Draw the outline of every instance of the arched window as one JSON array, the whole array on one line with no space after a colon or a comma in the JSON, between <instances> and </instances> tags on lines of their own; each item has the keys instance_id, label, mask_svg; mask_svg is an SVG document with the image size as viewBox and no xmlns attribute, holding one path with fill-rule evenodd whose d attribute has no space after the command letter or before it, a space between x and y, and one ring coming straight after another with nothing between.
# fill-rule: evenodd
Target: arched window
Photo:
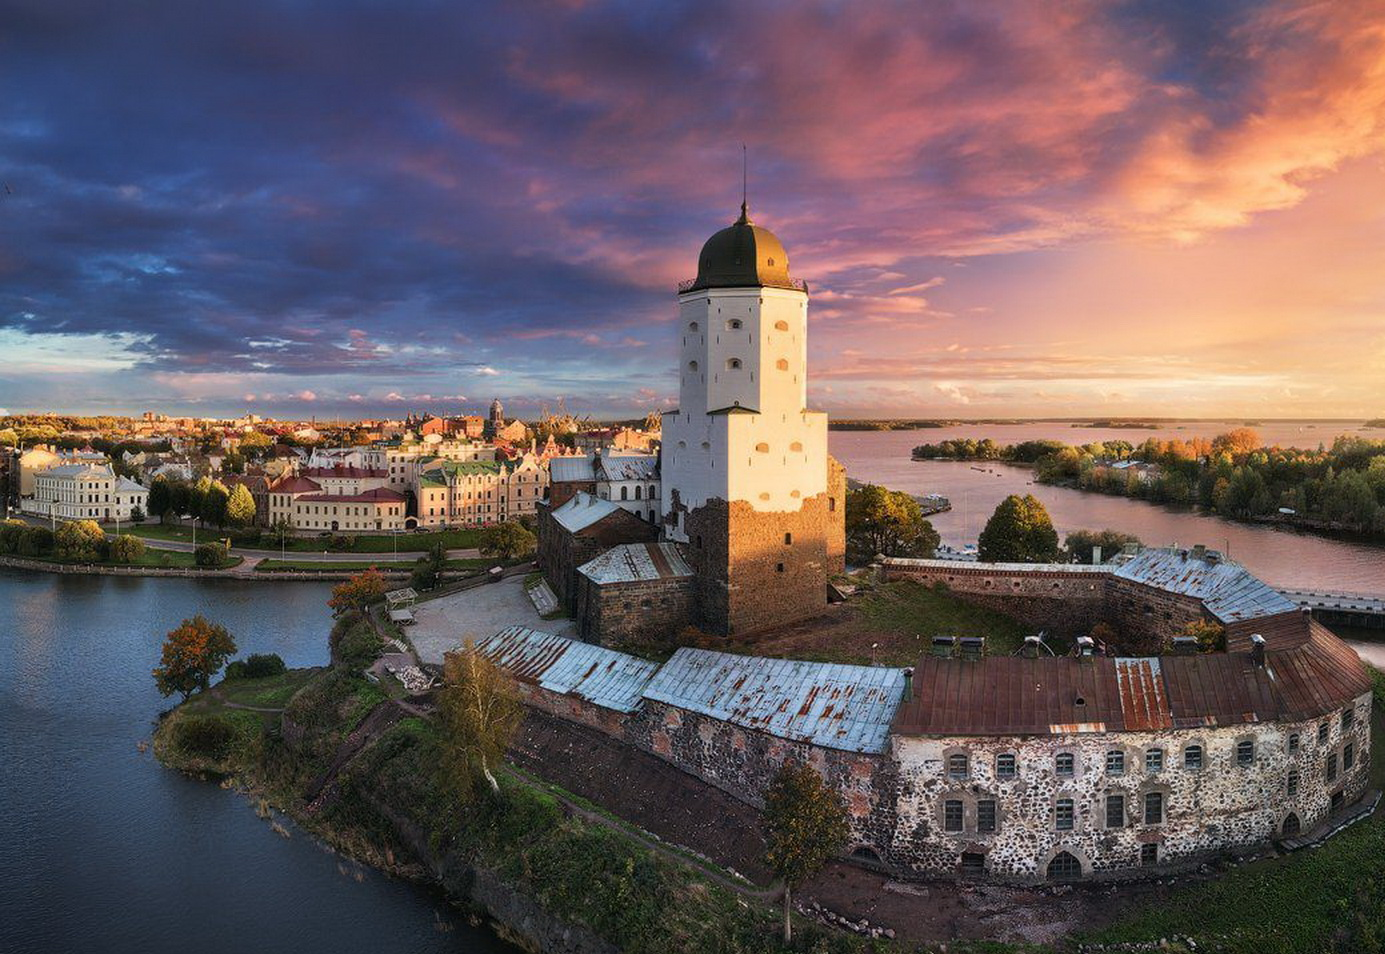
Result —
<instances>
[{"instance_id":1,"label":"arched window","mask_svg":"<svg viewBox=\"0 0 1385 954\"><path fill-rule=\"evenodd\" d=\"M621 489L621 500L628 500L628 487L622 486Z\"/></svg>"},{"instance_id":2,"label":"arched window","mask_svg":"<svg viewBox=\"0 0 1385 954\"><path fill-rule=\"evenodd\" d=\"M729 358L726 365L728 370L736 370L742 367L741 359L737 358Z\"/></svg>"},{"instance_id":3,"label":"arched window","mask_svg":"<svg viewBox=\"0 0 1385 954\"><path fill-rule=\"evenodd\" d=\"M1162 792L1149 792L1145 794L1144 807L1144 818L1145 824L1155 825L1163 823L1164 813L1164 801Z\"/></svg>"},{"instance_id":4,"label":"arched window","mask_svg":"<svg viewBox=\"0 0 1385 954\"><path fill-rule=\"evenodd\" d=\"M694 332L698 331L699 327L698 323L695 321L689 322L688 330Z\"/></svg>"},{"instance_id":5,"label":"arched window","mask_svg":"<svg viewBox=\"0 0 1385 954\"><path fill-rule=\"evenodd\" d=\"M697 361L689 361L688 369L692 372L697 372L699 368Z\"/></svg>"},{"instance_id":6,"label":"arched window","mask_svg":"<svg viewBox=\"0 0 1385 954\"><path fill-rule=\"evenodd\" d=\"M642 486L638 485L635 488L635 499L638 500L642 499Z\"/></svg>"},{"instance_id":7,"label":"arched window","mask_svg":"<svg viewBox=\"0 0 1385 954\"><path fill-rule=\"evenodd\" d=\"M782 358L777 360L776 364L776 368L781 371L785 371L789 370L789 364L787 360Z\"/></svg>"},{"instance_id":8,"label":"arched window","mask_svg":"<svg viewBox=\"0 0 1385 954\"><path fill-rule=\"evenodd\" d=\"M1251 740L1240 740L1237 745L1237 764L1241 766L1249 766L1253 764L1254 760L1254 742Z\"/></svg>"},{"instance_id":9,"label":"arched window","mask_svg":"<svg viewBox=\"0 0 1385 954\"><path fill-rule=\"evenodd\" d=\"M756 451L760 453L769 453L769 444L762 442L756 445Z\"/></svg>"},{"instance_id":10,"label":"arched window","mask_svg":"<svg viewBox=\"0 0 1385 954\"><path fill-rule=\"evenodd\" d=\"M1050 862L1047 869L1047 876L1050 881L1065 882L1079 880L1082 876L1082 869L1080 861L1074 856L1068 852L1059 852Z\"/></svg>"},{"instance_id":11,"label":"arched window","mask_svg":"<svg viewBox=\"0 0 1385 954\"><path fill-rule=\"evenodd\" d=\"M801 442L792 442L790 446L790 452L802 452L803 446Z\"/></svg>"},{"instance_id":12,"label":"arched window","mask_svg":"<svg viewBox=\"0 0 1385 954\"><path fill-rule=\"evenodd\" d=\"M1299 834L1301 830L1301 822L1296 813L1291 812L1285 818L1281 826L1281 830L1284 837L1291 837Z\"/></svg>"},{"instance_id":13,"label":"arched window","mask_svg":"<svg viewBox=\"0 0 1385 954\"><path fill-rule=\"evenodd\" d=\"M781 320L775 323L774 328L779 331L783 331L787 332L789 329L788 322Z\"/></svg>"}]
</instances>

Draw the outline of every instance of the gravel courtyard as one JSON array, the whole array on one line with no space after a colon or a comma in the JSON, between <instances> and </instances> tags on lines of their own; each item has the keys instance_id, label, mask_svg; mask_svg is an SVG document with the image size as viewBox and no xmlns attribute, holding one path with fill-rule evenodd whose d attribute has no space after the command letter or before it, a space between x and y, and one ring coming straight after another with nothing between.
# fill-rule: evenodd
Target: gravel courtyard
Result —
<instances>
[{"instance_id":1,"label":"gravel courtyard","mask_svg":"<svg viewBox=\"0 0 1385 954\"><path fill-rule=\"evenodd\" d=\"M509 626L522 625L541 631L563 635L575 635L575 623L570 619L544 620L539 617L523 588L523 575L513 575L499 583L483 585L451 595L418 603L414 608L415 624L408 628L408 636L415 648L421 663L442 665L444 653L460 647L467 637L479 638L491 635Z\"/></svg>"}]
</instances>

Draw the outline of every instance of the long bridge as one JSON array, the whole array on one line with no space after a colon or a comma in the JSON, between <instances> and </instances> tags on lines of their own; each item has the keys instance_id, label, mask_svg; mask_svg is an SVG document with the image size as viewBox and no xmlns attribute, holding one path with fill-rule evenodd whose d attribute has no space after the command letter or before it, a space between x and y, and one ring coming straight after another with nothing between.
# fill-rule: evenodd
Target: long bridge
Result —
<instances>
[{"instance_id":1,"label":"long bridge","mask_svg":"<svg viewBox=\"0 0 1385 954\"><path fill-rule=\"evenodd\" d=\"M1282 589L1281 593L1301 607L1311 610L1314 616L1325 622L1360 627L1385 628L1385 596L1347 593L1336 593L1313 590L1293 589Z\"/></svg>"}]
</instances>

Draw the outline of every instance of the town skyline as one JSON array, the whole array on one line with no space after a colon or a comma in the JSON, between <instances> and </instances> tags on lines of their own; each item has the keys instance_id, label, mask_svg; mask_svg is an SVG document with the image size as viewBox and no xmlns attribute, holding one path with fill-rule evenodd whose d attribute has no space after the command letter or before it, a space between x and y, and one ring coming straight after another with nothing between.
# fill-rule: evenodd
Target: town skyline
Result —
<instances>
[{"instance_id":1,"label":"town skyline","mask_svg":"<svg viewBox=\"0 0 1385 954\"><path fill-rule=\"evenodd\" d=\"M578 4L533 17L395 7L323 18L273 7L166 9L133 19L99 5L19 5L9 19L0 120L0 412L397 419L413 409L455 414L499 396L518 417L558 406L604 419L637 417L676 405L676 283L693 275L702 238L733 220L741 195L741 144L748 146L751 217L778 233L810 291L809 402L837 417L1378 418L1385 357L1385 162L1385 42L1380 5L1224 4L938 8L925 18L902 8L747 9L730 18L713 5L639 12Z\"/></svg>"}]
</instances>

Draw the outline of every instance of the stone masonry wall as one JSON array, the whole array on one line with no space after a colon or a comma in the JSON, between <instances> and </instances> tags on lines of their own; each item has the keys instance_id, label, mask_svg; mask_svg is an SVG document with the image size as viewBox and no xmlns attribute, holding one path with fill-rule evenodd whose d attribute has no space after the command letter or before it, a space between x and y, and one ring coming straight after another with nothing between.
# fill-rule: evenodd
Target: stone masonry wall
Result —
<instances>
[{"instance_id":1,"label":"stone masonry wall","mask_svg":"<svg viewBox=\"0 0 1385 954\"><path fill-rule=\"evenodd\" d=\"M1310 722L1144 732L1017 738L893 738L893 755L898 764L897 827L883 853L892 865L938 876L956 875L962 853L983 854L986 878L1019 881L1045 881L1048 862L1062 850L1080 859L1084 877L1127 877L1141 869L1141 845L1157 844L1159 866L1171 869L1198 863L1212 854L1261 844L1280 834L1291 812L1306 832L1328 815L1335 792L1348 804L1364 792L1369 774L1370 695L1354 700L1354 723L1344 729L1341 711ZM977 802L993 798L997 804L997 830L978 832ZM962 832L945 832L945 802L961 801L965 813ZM1145 824L1145 795L1153 791L1163 795L1163 821ZM1056 829L1056 806L1059 798L1073 799L1073 830ZM1106 798L1111 795L1125 796L1120 824L1108 828ZM1014 778L997 778L997 755L1015 755L1018 769ZM966 754L968 770L964 778L948 778L948 755ZM1184 768L1184 752L1192 744L1203 747L1202 769ZM1060 778L1055 769L1059 752L1073 755L1074 775ZM1254 757L1247 766L1238 762L1237 745L1246 739L1254 743ZM1108 752L1123 752L1124 771L1118 775L1107 773ZM1146 770L1146 752L1162 750L1162 771ZM1327 778L1326 761L1329 754L1336 758L1336 779ZM1346 745L1352 745L1353 767L1344 769ZM1297 773L1296 793L1290 794L1290 771ZM1326 741L1318 742L1319 726L1326 726Z\"/></svg>"},{"instance_id":2,"label":"stone masonry wall","mask_svg":"<svg viewBox=\"0 0 1385 954\"><path fill-rule=\"evenodd\" d=\"M625 543L652 542L658 539L659 529L627 511L619 509L577 533L570 532L553 518L551 508L540 506L538 510L538 536L537 563L561 604L570 609L574 606L578 587L577 568L614 546Z\"/></svg>"},{"instance_id":3,"label":"stone masonry wall","mask_svg":"<svg viewBox=\"0 0 1385 954\"><path fill-rule=\"evenodd\" d=\"M1069 637L1087 635L1095 625L1106 618L1107 588L1111 574L1087 570L1043 569L1008 570L985 564L939 561L920 564L903 561L889 561L884 568L886 580L909 579L928 585L941 583L964 601L1000 612L1036 628Z\"/></svg>"},{"instance_id":4,"label":"stone masonry wall","mask_svg":"<svg viewBox=\"0 0 1385 954\"><path fill-rule=\"evenodd\" d=\"M578 573L576 608L580 637L585 641L614 646L630 643L667 642L677 635L693 618L695 599L694 581L691 577L599 584Z\"/></svg>"},{"instance_id":5,"label":"stone masonry wall","mask_svg":"<svg viewBox=\"0 0 1385 954\"><path fill-rule=\"evenodd\" d=\"M892 794L894 786L890 761L882 755L841 751L783 739L666 704L645 700L627 721L627 740L637 747L654 754L751 805L762 806L764 792L783 763L790 759L809 763L842 794L846 802L851 829L851 848L864 846L884 857L876 846L887 843L894 828Z\"/></svg>"},{"instance_id":6,"label":"stone masonry wall","mask_svg":"<svg viewBox=\"0 0 1385 954\"><path fill-rule=\"evenodd\" d=\"M1213 619L1205 611L1200 601L1192 597L1169 592L1134 581L1112 577L1108 584L1105 616L1118 634L1121 651L1136 655L1157 654L1165 651L1172 637L1180 634L1189 622Z\"/></svg>"}]
</instances>

